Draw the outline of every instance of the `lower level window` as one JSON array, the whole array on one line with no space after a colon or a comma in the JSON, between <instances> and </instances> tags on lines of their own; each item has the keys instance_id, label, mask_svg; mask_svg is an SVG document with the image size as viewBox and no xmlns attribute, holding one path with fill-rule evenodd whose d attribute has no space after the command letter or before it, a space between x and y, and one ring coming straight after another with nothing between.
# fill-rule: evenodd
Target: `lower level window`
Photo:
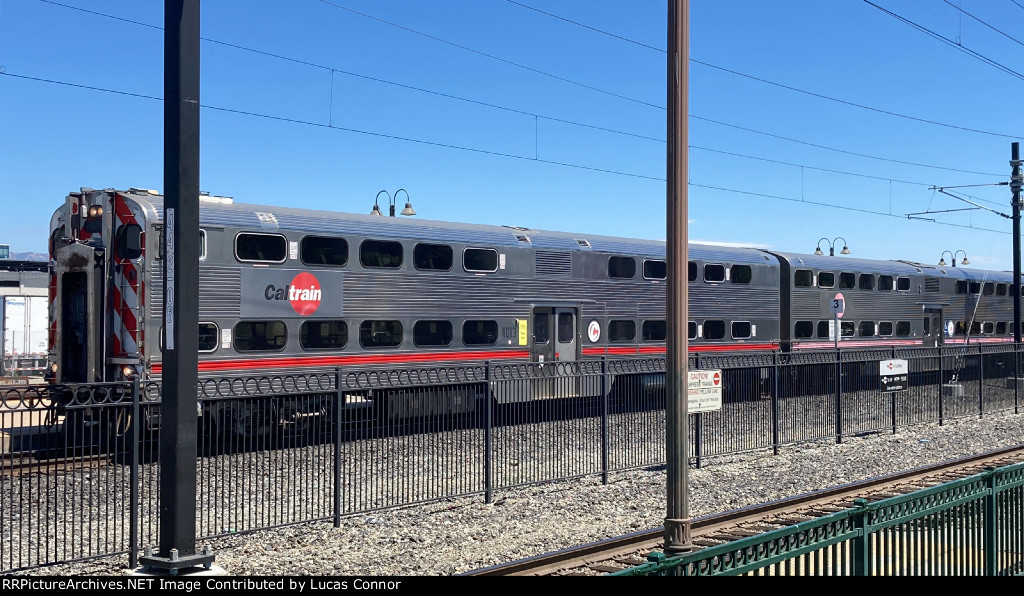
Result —
<instances>
[{"instance_id":1,"label":"lower level window","mask_svg":"<svg viewBox=\"0 0 1024 596\"><path fill-rule=\"evenodd\" d=\"M241 321L234 326L234 346L237 351L279 351L284 349L287 340L286 325L281 321Z\"/></svg>"},{"instance_id":2,"label":"lower level window","mask_svg":"<svg viewBox=\"0 0 1024 596\"><path fill-rule=\"evenodd\" d=\"M392 347L398 347L402 342L403 327L400 321L392 320L367 320L360 323L359 338L360 345L365 348Z\"/></svg>"},{"instance_id":3,"label":"lower level window","mask_svg":"<svg viewBox=\"0 0 1024 596\"><path fill-rule=\"evenodd\" d=\"M347 322L338 320L328 320L326 321L305 321L300 328L300 344L303 350L331 349L343 349L347 346L348 334Z\"/></svg>"}]
</instances>

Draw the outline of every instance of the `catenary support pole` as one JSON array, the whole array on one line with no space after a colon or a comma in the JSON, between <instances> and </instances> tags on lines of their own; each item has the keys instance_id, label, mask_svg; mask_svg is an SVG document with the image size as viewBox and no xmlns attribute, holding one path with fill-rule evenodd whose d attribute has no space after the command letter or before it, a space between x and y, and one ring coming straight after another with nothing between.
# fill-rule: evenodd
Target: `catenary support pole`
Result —
<instances>
[{"instance_id":1,"label":"catenary support pole","mask_svg":"<svg viewBox=\"0 0 1024 596\"><path fill-rule=\"evenodd\" d=\"M160 449L160 510L159 549L157 555L144 557L139 561L144 567L167 570L176 575L181 570L201 565L209 567L214 557L208 552L196 554L196 465L198 358L198 294L200 162L199 155L200 126L200 0L165 0L164 101L164 333Z\"/></svg>"},{"instance_id":2,"label":"catenary support pole","mask_svg":"<svg viewBox=\"0 0 1024 596\"><path fill-rule=\"evenodd\" d=\"M668 104L667 133L667 259L668 263L667 306L666 409L667 427L666 447L667 461L667 513L664 525L664 550L669 556L692 550L691 522L689 508L688 463L688 264L687 194L688 174L688 130L687 126L689 45L688 40L689 0L668 0L668 46L667 69Z\"/></svg>"}]
</instances>

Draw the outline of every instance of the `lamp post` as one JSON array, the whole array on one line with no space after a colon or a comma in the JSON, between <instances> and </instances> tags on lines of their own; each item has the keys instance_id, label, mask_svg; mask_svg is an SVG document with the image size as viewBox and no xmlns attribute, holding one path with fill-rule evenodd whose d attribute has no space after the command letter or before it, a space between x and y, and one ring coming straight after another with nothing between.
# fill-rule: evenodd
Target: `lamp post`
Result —
<instances>
[{"instance_id":1,"label":"lamp post","mask_svg":"<svg viewBox=\"0 0 1024 596\"><path fill-rule=\"evenodd\" d=\"M840 254L845 255L851 254L846 244L847 244L845 238L838 237L830 241L828 238L821 238L818 242L814 255L823 255L820 245L823 240L829 244L829 256L834 256L835 252L834 251L835 243L839 240L843 240L843 246Z\"/></svg>"},{"instance_id":2,"label":"lamp post","mask_svg":"<svg viewBox=\"0 0 1024 596\"><path fill-rule=\"evenodd\" d=\"M375 203L370 213L370 215L382 216L378 203L379 198L382 193L388 196L389 206L389 216L394 217L396 214L396 199L389 194L386 190L381 190L375 199ZM404 189L399 189L395 194L395 198L399 192L405 192L407 197L407 201L404 208L401 212L402 215L407 216L417 215L415 211L412 207L408 192Z\"/></svg>"},{"instance_id":3,"label":"lamp post","mask_svg":"<svg viewBox=\"0 0 1024 596\"><path fill-rule=\"evenodd\" d=\"M962 265L971 265L964 250L959 250L952 252L947 250L942 253L940 257L939 266L945 266L946 264L944 259L944 255L948 253L951 255L952 267L956 268L957 264L956 255L957 255L963 252L964 256L960 263Z\"/></svg>"}]
</instances>

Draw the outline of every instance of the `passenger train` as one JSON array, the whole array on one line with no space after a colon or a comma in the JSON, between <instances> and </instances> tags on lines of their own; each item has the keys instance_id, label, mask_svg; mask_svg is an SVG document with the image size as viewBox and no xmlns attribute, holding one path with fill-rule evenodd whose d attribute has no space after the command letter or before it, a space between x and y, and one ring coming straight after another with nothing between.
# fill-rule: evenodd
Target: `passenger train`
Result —
<instances>
[{"instance_id":1,"label":"passenger train","mask_svg":"<svg viewBox=\"0 0 1024 596\"><path fill-rule=\"evenodd\" d=\"M602 357L652 357L666 351L666 251L665 242L586 234L246 204L204 194L200 197L199 370L201 377L285 373L338 367L387 368L458 365L485 361L566 362ZM689 343L690 352L765 353L853 347L934 346L1013 340L1013 300L1021 286L1010 273L921 264L814 255L693 243L688 247ZM163 200L154 190L83 190L69 194L52 216L50 226L50 370L56 383L111 382L129 378L158 379L161 373L163 290ZM842 319L836 318L829 306L841 294L846 304Z\"/></svg>"}]
</instances>

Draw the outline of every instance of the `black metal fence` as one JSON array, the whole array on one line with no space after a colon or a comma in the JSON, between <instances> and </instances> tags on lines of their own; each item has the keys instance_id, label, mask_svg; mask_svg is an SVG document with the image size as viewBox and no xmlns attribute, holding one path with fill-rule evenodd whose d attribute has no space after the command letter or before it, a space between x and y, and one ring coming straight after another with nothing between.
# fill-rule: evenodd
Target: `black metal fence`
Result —
<instances>
[{"instance_id":1,"label":"black metal fence","mask_svg":"<svg viewBox=\"0 0 1024 596\"><path fill-rule=\"evenodd\" d=\"M525 485L661 465L665 463L665 359L628 359L539 364L488 363L475 366L392 371L338 370L298 375L205 379L198 386L197 534L208 537L317 520L340 521L343 516L457 496L480 495L490 501L498 491ZM157 545L159 516L160 384L0 387L0 572L125 552L130 566L141 548ZM733 357L694 355L689 369L721 370L722 404L719 410L691 414L689 453L696 467L715 457L809 441L838 440L851 436L1019 408L1019 353L1007 346ZM897 358L908 361L908 389L884 392L879 383L879 361Z\"/></svg>"}]
</instances>

